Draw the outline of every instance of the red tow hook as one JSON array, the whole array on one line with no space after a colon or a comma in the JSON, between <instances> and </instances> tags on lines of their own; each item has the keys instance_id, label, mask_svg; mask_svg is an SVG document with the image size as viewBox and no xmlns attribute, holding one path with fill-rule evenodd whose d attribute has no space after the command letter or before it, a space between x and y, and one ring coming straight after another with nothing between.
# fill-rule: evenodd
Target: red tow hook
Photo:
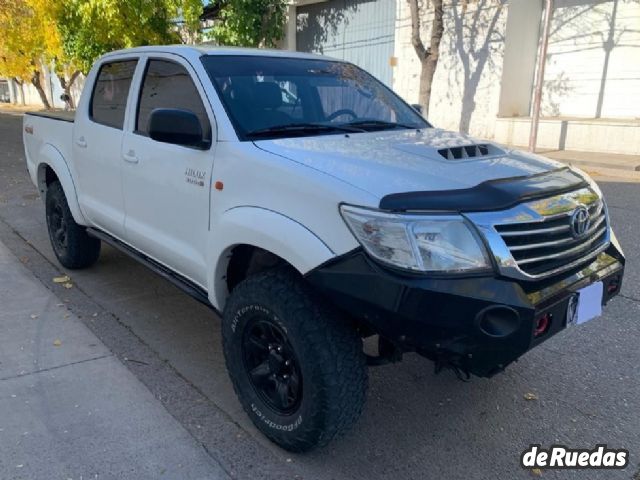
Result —
<instances>
[{"instance_id":1,"label":"red tow hook","mask_svg":"<svg viewBox=\"0 0 640 480\"><path fill-rule=\"evenodd\" d=\"M536 325L534 331L534 337L538 337L544 334L550 329L552 317L550 313L548 313L543 315L536 320Z\"/></svg>"}]
</instances>

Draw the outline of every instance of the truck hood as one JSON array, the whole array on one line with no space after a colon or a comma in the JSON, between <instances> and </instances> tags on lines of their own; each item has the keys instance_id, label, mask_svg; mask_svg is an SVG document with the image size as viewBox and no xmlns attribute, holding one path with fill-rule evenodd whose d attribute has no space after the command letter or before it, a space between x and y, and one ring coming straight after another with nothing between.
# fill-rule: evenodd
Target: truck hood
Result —
<instances>
[{"instance_id":1,"label":"truck hood","mask_svg":"<svg viewBox=\"0 0 640 480\"><path fill-rule=\"evenodd\" d=\"M560 168L561 164L535 155L506 149L486 141L479 141L462 134L432 128L420 131L410 130L376 132L267 140L254 142L258 148L302 164L337 178L380 198L390 194L419 191L438 191L470 188L489 180L535 175ZM462 153L459 147L471 146ZM473 146L487 146L482 150ZM453 155L463 157L457 159Z\"/></svg>"}]
</instances>

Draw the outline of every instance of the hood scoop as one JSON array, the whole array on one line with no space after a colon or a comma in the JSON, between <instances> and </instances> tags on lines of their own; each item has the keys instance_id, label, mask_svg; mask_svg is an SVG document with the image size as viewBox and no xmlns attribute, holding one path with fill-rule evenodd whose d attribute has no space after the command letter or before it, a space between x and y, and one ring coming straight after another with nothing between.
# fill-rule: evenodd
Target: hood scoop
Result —
<instances>
[{"instance_id":1,"label":"hood scoop","mask_svg":"<svg viewBox=\"0 0 640 480\"><path fill-rule=\"evenodd\" d=\"M462 160L472 158L486 157L495 155L504 154L501 150L489 144L477 144L473 145L466 145L444 148L438 149L438 153L444 158L448 160Z\"/></svg>"}]
</instances>

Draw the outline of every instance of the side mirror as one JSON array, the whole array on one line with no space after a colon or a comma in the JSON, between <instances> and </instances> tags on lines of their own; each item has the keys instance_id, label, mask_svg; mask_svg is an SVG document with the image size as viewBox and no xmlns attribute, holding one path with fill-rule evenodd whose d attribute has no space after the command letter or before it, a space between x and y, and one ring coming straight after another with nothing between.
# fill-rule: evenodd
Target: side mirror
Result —
<instances>
[{"instance_id":1,"label":"side mirror","mask_svg":"<svg viewBox=\"0 0 640 480\"><path fill-rule=\"evenodd\" d=\"M205 144L203 137L202 127L198 118L193 112L185 110L173 109L159 109L152 110L149 120L148 129L150 138L159 142L202 148Z\"/></svg>"},{"instance_id":2,"label":"side mirror","mask_svg":"<svg viewBox=\"0 0 640 480\"><path fill-rule=\"evenodd\" d=\"M422 114L423 112L423 107L419 104L411 104L411 107L419 113Z\"/></svg>"}]
</instances>

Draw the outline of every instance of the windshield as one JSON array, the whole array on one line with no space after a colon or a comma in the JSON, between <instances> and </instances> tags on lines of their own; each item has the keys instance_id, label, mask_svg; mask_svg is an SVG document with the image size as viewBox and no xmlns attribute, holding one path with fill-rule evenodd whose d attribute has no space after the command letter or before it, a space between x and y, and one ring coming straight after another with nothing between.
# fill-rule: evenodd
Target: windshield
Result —
<instances>
[{"instance_id":1,"label":"windshield","mask_svg":"<svg viewBox=\"0 0 640 480\"><path fill-rule=\"evenodd\" d=\"M325 60L253 56L210 55L202 57L202 61L240 138L246 140L341 133L413 128L425 128L430 126L421 116L388 88L369 74L352 64Z\"/></svg>"}]
</instances>

